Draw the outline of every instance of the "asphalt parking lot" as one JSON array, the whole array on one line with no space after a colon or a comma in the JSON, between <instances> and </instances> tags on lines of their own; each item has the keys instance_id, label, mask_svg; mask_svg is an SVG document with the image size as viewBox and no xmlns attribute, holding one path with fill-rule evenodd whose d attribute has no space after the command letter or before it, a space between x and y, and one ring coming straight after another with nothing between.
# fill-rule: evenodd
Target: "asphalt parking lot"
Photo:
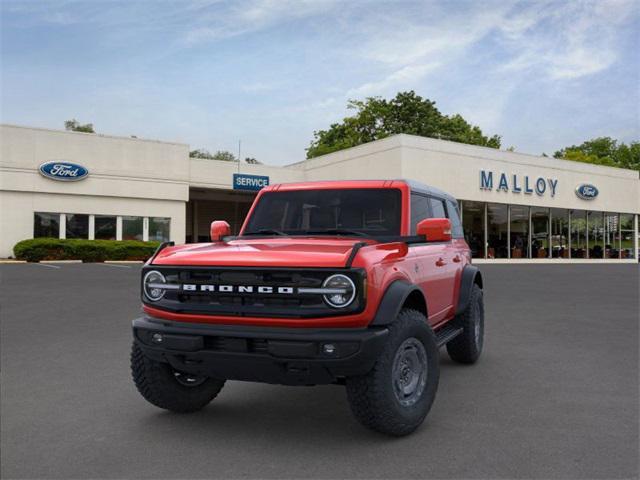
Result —
<instances>
[{"instance_id":1,"label":"asphalt parking lot","mask_svg":"<svg viewBox=\"0 0 640 480\"><path fill-rule=\"evenodd\" d=\"M203 411L192 415L171 415L148 404L138 395L129 375L130 320L139 314L138 285L139 266L63 265L58 268L31 264L1 266L1 396L1 478L638 478L639 272L638 265L480 266L485 278L487 317L485 351L479 363L470 367L453 364L443 351L439 393L426 423L413 435L396 440L365 430L352 418L342 386L286 387L228 382L219 397Z\"/></svg>"}]
</instances>

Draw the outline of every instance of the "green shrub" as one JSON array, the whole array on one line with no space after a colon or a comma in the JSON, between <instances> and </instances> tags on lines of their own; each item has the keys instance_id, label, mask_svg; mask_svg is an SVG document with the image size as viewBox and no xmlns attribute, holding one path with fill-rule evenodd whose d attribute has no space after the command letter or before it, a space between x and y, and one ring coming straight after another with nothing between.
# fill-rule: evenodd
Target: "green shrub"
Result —
<instances>
[{"instance_id":1,"label":"green shrub","mask_svg":"<svg viewBox=\"0 0 640 480\"><path fill-rule=\"evenodd\" d=\"M101 262L107 260L136 260L145 261L150 258L158 246L159 242L147 242L128 240L124 241L44 238L37 238L20 241L13 247L14 254L17 259L35 262L42 260L81 260L85 262Z\"/></svg>"}]
</instances>

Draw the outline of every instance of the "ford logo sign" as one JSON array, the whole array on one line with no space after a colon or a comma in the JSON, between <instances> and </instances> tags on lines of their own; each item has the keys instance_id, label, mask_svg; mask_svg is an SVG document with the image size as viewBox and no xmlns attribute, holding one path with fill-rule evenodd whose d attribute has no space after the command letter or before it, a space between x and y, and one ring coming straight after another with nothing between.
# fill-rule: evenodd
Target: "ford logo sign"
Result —
<instances>
[{"instance_id":1,"label":"ford logo sign","mask_svg":"<svg viewBox=\"0 0 640 480\"><path fill-rule=\"evenodd\" d=\"M88 176L89 172L85 167L71 162L61 161L51 161L40 165L39 170L42 175L53 180L64 181L78 181L83 179Z\"/></svg>"},{"instance_id":2,"label":"ford logo sign","mask_svg":"<svg viewBox=\"0 0 640 480\"><path fill-rule=\"evenodd\" d=\"M599 192L597 188L590 184L583 184L576 187L576 195L580 198L586 200L592 200L596 198Z\"/></svg>"}]
</instances>

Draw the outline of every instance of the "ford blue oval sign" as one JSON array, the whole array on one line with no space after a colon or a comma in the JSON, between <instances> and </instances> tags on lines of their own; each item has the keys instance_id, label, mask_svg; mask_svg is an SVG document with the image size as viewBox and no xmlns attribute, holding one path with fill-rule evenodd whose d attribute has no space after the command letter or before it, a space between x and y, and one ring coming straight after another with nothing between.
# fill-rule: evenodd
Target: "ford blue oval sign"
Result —
<instances>
[{"instance_id":1,"label":"ford blue oval sign","mask_svg":"<svg viewBox=\"0 0 640 480\"><path fill-rule=\"evenodd\" d=\"M62 161L51 161L40 165L39 170L42 175L53 180L64 181L78 181L83 179L88 176L89 173L87 169L81 165L70 162Z\"/></svg>"},{"instance_id":2,"label":"ford blue oval sign","mask_svg":"<svg viewBox=\"0 0 640 480\"><path fill-rule=\"evenodd\" d=\"M576 195L580 198L586 200L592 200L596 198L599 192L597 188L590 184L583 184L576 187Z\"/></svg>"}]
</instances>

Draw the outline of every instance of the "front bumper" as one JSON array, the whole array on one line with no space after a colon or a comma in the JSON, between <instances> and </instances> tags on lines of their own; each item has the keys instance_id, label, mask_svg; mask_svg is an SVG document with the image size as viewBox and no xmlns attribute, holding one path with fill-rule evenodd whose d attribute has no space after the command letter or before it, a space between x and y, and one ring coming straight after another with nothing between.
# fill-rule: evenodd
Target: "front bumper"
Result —
<instances>
[{"instance_id":1,"label":"front bumper","mask_svg":"<svg viewBox=\"0 0 640 480\"><path fill-rule=\"evenodd\" d=\"M184 372L208 376L214 378L250 381L290 385L308 385L333 383L345 377L365 374L372 368L388 334L387 328L343 329L328 329L288 328L218 325L207 325L168 321L151 317L142 317L133 321L133 332L135 340L146 356L155 360L170 363L174 369Z\"/></svg>"}]
</instances>

